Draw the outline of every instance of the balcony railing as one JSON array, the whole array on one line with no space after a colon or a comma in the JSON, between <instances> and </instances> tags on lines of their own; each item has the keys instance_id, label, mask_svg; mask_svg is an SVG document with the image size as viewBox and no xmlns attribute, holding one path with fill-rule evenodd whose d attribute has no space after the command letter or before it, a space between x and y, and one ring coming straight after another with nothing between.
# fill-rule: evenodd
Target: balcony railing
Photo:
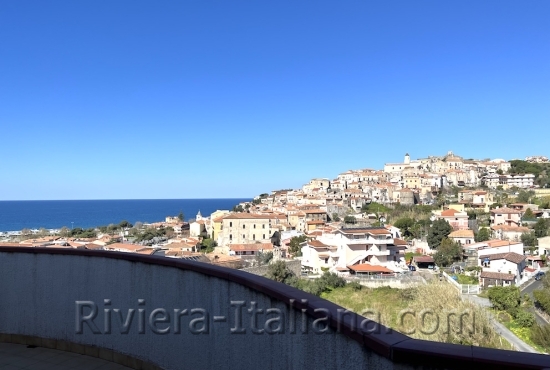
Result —
<instances>
[{"instance_id":1,"label":"balcony railing","mask_svg":"<svg viewBox=\"0 0 550 370\"><path fill-rule=\"evenodd\" d=\"M325 300L283 284L245 272L198 262L129 253L73 249L0 247L0 341L39 346L91 355L138 369L278 369L282 368L305 369L346 368L411 369L415 368L454 369L481 367L485 369L543 369L549 366L549 356L417 340L396 332ZM280 324L265 321L267 308L271 317L282 317Z\"/></svg>"}]
</instances>

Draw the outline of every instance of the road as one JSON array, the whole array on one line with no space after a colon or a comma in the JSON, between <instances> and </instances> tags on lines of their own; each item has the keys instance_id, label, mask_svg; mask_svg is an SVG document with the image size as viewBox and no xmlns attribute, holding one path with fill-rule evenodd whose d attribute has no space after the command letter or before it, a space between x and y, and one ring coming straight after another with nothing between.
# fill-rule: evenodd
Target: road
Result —
<instances>
[{"instance_id":1,"label":"road","mask_svg":"<svg viewBox=\"0 0 550 370\"><path fill-rule=\"evenodd\" d=\"M533 292L538 289L542 289L542 282L539 280L537 281L533 279L530 283L521 289L521 293L524 294L528 294L533 302L534 302ZM541 325L542 326L549 324L534 308L529 309L529 311L533 313L535 317L537 324Z\"/></svg>"},{"instance_id":2,"label":"road","mask_svg":"<svg viewBox=\"0 0 550 370\"><path fill-rule=\"evenodd\" d=\"M513 333L498 321L489 310L486 311L490 318L491 322L497 333L509 342L517 351L533 353L540 353L532 347L527 344L520 339ZM488 308L492 306L489 299L480 297L476 295L462 295L463 299L469 300L482 307Z\"/></svg>"}]
</instances>

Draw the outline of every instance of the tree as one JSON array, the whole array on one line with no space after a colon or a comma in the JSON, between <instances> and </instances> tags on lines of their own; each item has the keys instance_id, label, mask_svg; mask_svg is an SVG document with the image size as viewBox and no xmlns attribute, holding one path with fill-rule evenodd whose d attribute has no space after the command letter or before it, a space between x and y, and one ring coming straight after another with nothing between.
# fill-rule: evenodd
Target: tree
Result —
<instances>
[{"instance_id":1,"label":"tree","mask_svg":"<svg viewBox=\"0 0 550 370\"><path fill-rule=\"evenodd\" d=\"M177 217L182 223L184 220L184 214L181 210Z\"/></svg>"},{"instance_id":2,"label":"tree","mask_svg":"<svg viewBox=\"0 0 550 370\"><path fill-rule=\"evenodd\" d=\"M22 228L21 235L26 236L31 235L32 233L32 231L30 229L26 228L24 228L23 230Z\"/></svg>"},{"instance_id":3,"label":"tree","mask_svg":"<svg viewBox=\"0 0 550 370\"><path fill-rule=\"evenodd\" d=\"M269 263L273 258L273 252L269 251L267 252L260 252L256 255L255 259L258 265L265 265Z\"/></svg>"},{"instance_id":4,"label":"tree","mask_svg":"<svg viewBox=\"0 0 550 370\"><path fill-rule=\"evenodd\" d=\"M133 225L127 221L125 220L124 220L120 222L118 226L119 228L124 229L131 228Z\"/></svg>"},{"instance_id":5,"label":"tree","mask_svg":"<svg viewBox=\"0 0 550 370\"><path fill-rule=\"evenodd\" d=\"M356 218L354 216L348 215L344 217L344 222L347 223L352 224L356 224L357 222Z\"/></svg>"},{"instance_id":6,"label":"tree","mask_svg":"<svg viewBox=\"0 0 550 370\"><path fill-rule=\"evenodd\" d=\"M521 236L521 241L525 246L530 247L534 247L538 245L538 242L537 237L536 237L534 232L523 232Z\"/></svg>"},{"instance_id":7,"label":"tree","mask_svg":"<svg viewBox=\"0 0 550 370\"><path fill-rule=\"evenodd\" d=\"M243 206L241 205L237 205L235 206L234 206L232 211L235 212L244 212Z\"/></svg>"},{"instance_id":8,"label":"tree","mask_svg":"<svg viewBox=\"0 0 550 370\"><path fill-rule=\"evenodd\" d=\"M510 286L502 287L491 287L488 292L488 297L494 308L498 310L512 312L519 307L521 302L521 298L519 288L515 286Z\"/></svg>"},{"instance_id":9,"label":"tree","mask_svg":"<svg viewBox=\"0 0 550 370\"><path fill-rule=\"evenodd\" d=\"M517 196L516 201L522 203L529 203L530 199L535 195L535 192L531 190L529 191L525 191L521 190Z\"/></svg>"},{"instance_id":10,"label":"tree","mask_svg":"<svg viewBox=\"0 0 550 370\"><path fill-rule=\"evenodd\" d=\"M60 236L62 237L66 237L68 236L70 231L68 227L64 226L60 229Z\"/></svg>"},{"instance_id":11,"label":"tree","mask_svg":"<svg viewBox=\"0 0 550 370\"><path fill-rule=\"evenodd\" d=\"M279 260L274 263L268 266L268 270L265 276L266 277L273 280L284 283L288 283L291 279L295 277L295 274L291 271L283 260Z\"/></svg>"},{"instance_id":12,"label":"tree","mask_svg":"<svg viewBox=\"0 0 550 370\"><path fill-rule=\"evenodd\" d=\"M289 253L295 256L301 256L301 248L300 244L306 241L307 239L306 235L302 235L300 236L292 237L289 243Z\"/></svg>"},{"instance_id":13,"label":"tree","mask_svg":"<svg viewBox=\"0 0 550 370\"><path fill-rule=\"evenodd\" d=\"M441 242L441 243L434 255L434 259L435 263L439 266L445 267L450 265L455 262L462 260L462 247L459 243L445 237Z\"/></svg>"},{"instance_id":14,"label":"tree","mask_svg":"<svg viewBox=\"0 0 550 370\"><path fill-rule=\"evenodd\" d=\"M440 245L443 239L448 237L448 235L452 232L453 228L446 220L442 219L436 219L433 223L428 232L427 240L428 244L431 248L438 248Z\"/></svg>"},{"instance_id":15,"label":"tree","mask_svg":"<svg viewBox=\"0 0 550 370\"><path fill-rule=\"evenodd\" d=\"M528 209L524 212L523 217L523 218L528 219L533 219L535 217L533 211L532 212L531 208L526 208Z\"/></svg>"},{"instance_id":16,"label":"tree","mask_svg":"<svg viewBox=\"0 0 550 370\"><path fill-rule=\"evenodd\" d=\"M475 234L475 242L481 242L489 240L491 235L490 234L489 229L485 228L480 228L477 234Z\"/></svg>"},{"instance_id":17,"label":"tree","mask_svg":"<svg viewBox=\"0 0 550 370\"><path fill-rule=\"evenodd\" d=\"M39 230L39 234L41 237L45 237L45 236L49 235L49 231L43 227L42 226Z\"/></svg>"},{"instance_id":18,"label":"tree","mask_svg":"<svg viewBox=\"0 0 550 370\"><path fill-rule=\"evenodd\" d=\"M548 228L550 227L548 219L544 219L540 218L537 222L534 227L535 236L538 238L544 237L548 235Z\"/></svg>"},{"instance_id":19,"label":"tree","mask_svg":"<svg viewBox=\"0 0 550 370\"><path fill-rule=\"evenodd\" d=\"M332 216L332 220L336 222L340 221L340 218L338 214L337 213L333 213Z\"/></svg>"},{"instance_id":20,"label":"tree","mask_svg":"<svg viewBox=\"0 0 550 370\"><path fill-rule=\"evenodd\" d=\"M210 253L214 251L214 249L217 245L216 241L210 238L203 238L200 244L201 252L208 253Z\"/></svg>"},{"instance_id":21,"label":"tree","mask_svg":"<svg viewBox=\"0 0 550 370\"><path fill-rule=\"evenodd\" d=\"M407 238L409 237L413 237L416 231L412 228L415 226L415 222L412 218L406 217L405 218L401 218L397 220L394 222L394 226L400 229L402 235Z\"/></svg>"}]
</instances>

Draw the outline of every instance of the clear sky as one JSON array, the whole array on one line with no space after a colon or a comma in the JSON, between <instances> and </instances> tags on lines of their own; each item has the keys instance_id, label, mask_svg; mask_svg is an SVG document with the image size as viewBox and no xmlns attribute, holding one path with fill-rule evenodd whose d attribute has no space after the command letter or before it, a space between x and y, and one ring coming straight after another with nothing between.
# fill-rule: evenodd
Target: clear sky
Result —
<instances>
[{"instance_id":1,"label":"clear sky","mask_svg":"<svg viewBox=\"0 0 550 370\"><path fill-rule=\"evenodd\" d=\"M320 1L275 1L205 0L189 1L85 0L47 1L5 0L0 3L0 200L249 197L275 189L299 187L313 177L334 177L342 171L359 168L382 168L385 162L401 161L407 151L413 159L452 151L467 158L523 158L530 155L550 155L550 0Z\"/></svg>"}]
</instances>

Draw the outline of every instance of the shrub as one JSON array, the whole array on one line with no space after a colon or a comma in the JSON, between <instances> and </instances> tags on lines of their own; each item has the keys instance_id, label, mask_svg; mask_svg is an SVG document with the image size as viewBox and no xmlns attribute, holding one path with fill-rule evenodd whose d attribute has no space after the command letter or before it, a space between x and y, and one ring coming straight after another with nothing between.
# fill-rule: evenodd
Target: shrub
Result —
<instances>
[{"instance_id":1,"label":"shrub","mask_svg":"<svg viewBox=\"0 0 550 370\"><path fill-rule=\"evenodd\" d=\"M531 340L536 344L543 348L546 352L550 352L550 325L538 326L540 325L533 325L531 328Z\"/></svg>"},{"instance_id":2,"label":"shrub","mask_svg":"<svg viewBox=\"0 0 550 370\"><path fill-rule=\"evenodd\" d=\"M520 292L518 287L512 286L508 286L506 287L493 287L489 289L488 294L489 299L494 307L498 310L505 310L509 312L514 316L510 311L520 306Z\"/></svg>"},{"instance_id":3,"label":"shrub","mask_svg":"<svg viewBox=\"0 0 550 370\"><path fill-rule=\"evenodd\" d=\"M353 282L348 283L348 287L349 285L353 290L358 291L362 289L362 285L359 283L355 281L351 281Z\"/></svg>"},{"instance_id":4,"label":"shrub","mask_svg":"<svg viewBox=\"0 0 550 370\"><path fill-rule=\"evenodd\" d=\"M535 319L534 315L530 312L529 312L522 310L518 310L516 314L515 319L516 323L522 327L531 327L535 323Z\"/></svg>"},{"instance_id":5,"label":"shrub","mask_svg":"<svg viewBox=\"0 0 550 370\"><path fill-rule=\"evenodd\" d=\"M533 294L538 306L540 306L545 312L550 313L550 291L546 290L534 290Z\"/></svg>"}]
</instances>

